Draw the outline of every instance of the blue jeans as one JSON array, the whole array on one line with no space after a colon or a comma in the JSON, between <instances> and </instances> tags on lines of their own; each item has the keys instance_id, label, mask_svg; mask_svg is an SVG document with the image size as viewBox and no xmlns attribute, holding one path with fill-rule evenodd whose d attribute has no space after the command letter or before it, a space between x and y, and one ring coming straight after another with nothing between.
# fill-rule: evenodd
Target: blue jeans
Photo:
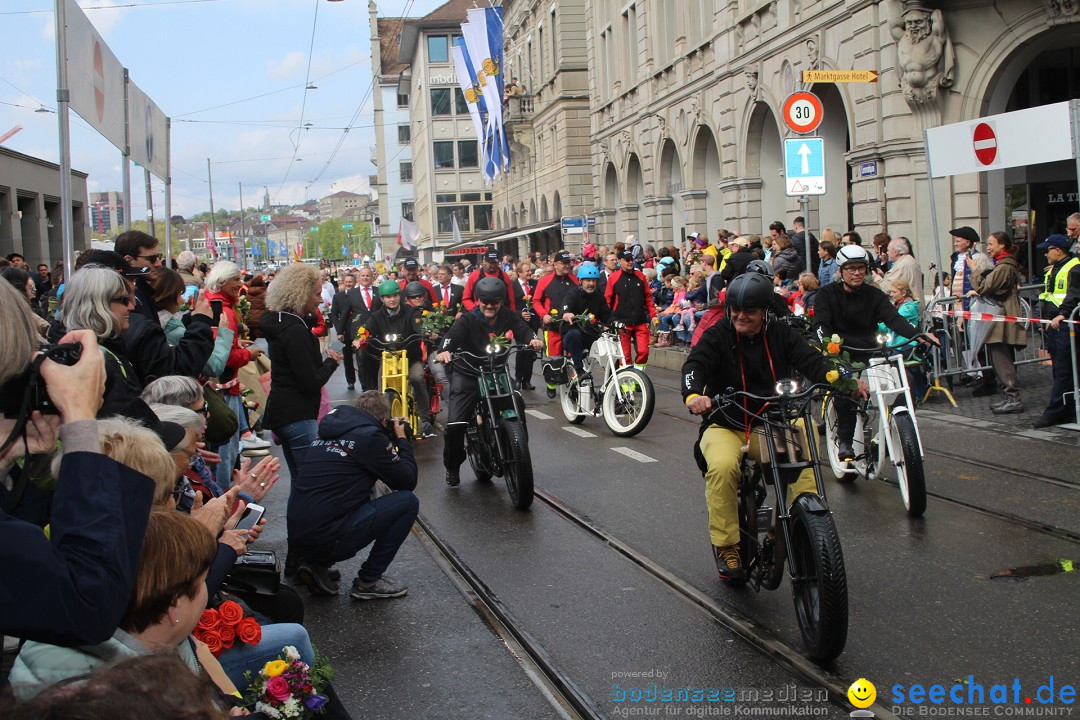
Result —
<instances>
[{"instance_id":1,"label":"blue jeans","mask_svg":"<svg viewBox=\"0 0 1080 720\"><path fill-rule=\"evenodd\" d=\"M572 362L576 371L580 376L584 371L583 360L584 352L590 349L597 338L594 334L586 335L581 328L575 326L566 331L563 335L563 349L571 356Z\"/></svg>"},{"instance_id":2,"label":"blue jeans","mask_svg":"<svg viewBox=\"0 0 1080 720\"><path fill-rule=\"evenodd\" d=\"M1069 331L1064 326L1059 331L1047 327L1046 334L1046 346L1052 360L1053 383L1049 403L1043 413L1044 417L1072 416L1074 406L1071 395L1066 398L1066 393L1070 393L1073 389Z\"/></svg>"},{"instance_id":3,"label":"blue jeans","mask_svg":"<svg viewBox=\"0 0 1080 720\"><path fill-rule=\"evenodd\" d=\"M250 671L256 676L266 663L284 657L283 648L287 646L295 647L302 661L311 666L314 662L314 651L307 630L301 625L293 623L276 623L262 626L262 636L260 642L254 646L243 644L237 638L233 648L223 651L218 659L228 677L242 693L248 684L244 677L244 671Z\"/></svg>"},{"instance_id":4,"label":"blue jeans","mask_svg":"<svg viewBox=\"0 0 1080 720\"><path fill-rule=\"evenodd\" d=\"M353 557L366 546L375 543L357 575L363 583L380 578L395 557L397 551L408 535L418 514L419 500L412 491L397 491L371 500L343 519L333 531L329 532L327 542L317 545L298 542L305 558L324 566L329 566Z\"/></svg>"},{"instance_id":5,"label":"blue jeans","mask_svg":"<svg viewBox=\"0 0 1080 720\"><path fill-rule=\"evenodd\" d=\"M290 481L298 476L298 471L305 458L310 445L318 437L318 425L315 419L295 421L274 430L281 441L283 452L290 475Z\"/></svg>"},{"instance_id":6,"label":"blue jeans","mask_svg":"<svg viewBox=\"0 0 1080 720\"><path fill-rule=\"evenodd\" d=\"M232 473L240 453L240 437L248 428L246 408L244 407L242 397L238 395L232 395L225 393L224 398L225 404L236 413L238 421L238 429L235 435L225 443L218 447L217 452L221 457L221 461L215 470L215 480L224 492L232 487Z\"/></svg>"}]
</instances>

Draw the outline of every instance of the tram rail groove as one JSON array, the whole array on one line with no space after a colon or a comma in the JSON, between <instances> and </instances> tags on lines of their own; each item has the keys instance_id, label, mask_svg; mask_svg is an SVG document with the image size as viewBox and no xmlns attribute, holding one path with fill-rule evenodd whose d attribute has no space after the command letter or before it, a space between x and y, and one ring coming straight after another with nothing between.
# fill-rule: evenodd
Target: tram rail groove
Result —
<instances>
[{"instance_id":1,"label":"tram rail groove","mask_svg":"<svg viewBox=\"0 0 1080 720\"><path fill-rule=\"evenodd\" d=\"M600 706L562 671L543 647L513 616L509 610L495 594L448 544L434 532L430 524L423 516L419 516L412 531L475 610L500 638L534 684L558 712L568 720L607 720Z\"/></svg>"},{"instance_id":2,"label":"tram rail groove","mask_svg":"<svg viewBox=\"0 0 1080 720\"><path fill-rule=\"evenodd\" d=\"M605 530L589 517L576 511L550 492L537 489L534 496L559 515L597 539L665 585L717 622L731 631L788 672L828 691L831 703L849 712L854 708L846 700L849 683L819 666L782 641L753 619L731 608L724 606L720 601L695 587ZM870 708L878 719L900 720L882 705L875 704Z\"/></svg>"}]
</instances>

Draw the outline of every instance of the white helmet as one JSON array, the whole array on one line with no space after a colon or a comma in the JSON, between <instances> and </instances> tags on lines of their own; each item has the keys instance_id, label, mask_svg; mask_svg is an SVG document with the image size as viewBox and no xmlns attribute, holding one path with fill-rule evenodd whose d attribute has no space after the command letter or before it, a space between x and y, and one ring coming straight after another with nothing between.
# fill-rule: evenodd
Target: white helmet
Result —
<instances>
[{"instance_id":1,"label":"white helmet","mask_svg":"<svg viewBox=\"0 0 1080 720\"><path fill-rule=\"evenodd\" d=\"M840 269L849 264L858 263L869 265L870 261L868 253L862 246L856 245L848 245L840 248L837 253L836 258L837 264Z\"/></svg>"}]
</instances>

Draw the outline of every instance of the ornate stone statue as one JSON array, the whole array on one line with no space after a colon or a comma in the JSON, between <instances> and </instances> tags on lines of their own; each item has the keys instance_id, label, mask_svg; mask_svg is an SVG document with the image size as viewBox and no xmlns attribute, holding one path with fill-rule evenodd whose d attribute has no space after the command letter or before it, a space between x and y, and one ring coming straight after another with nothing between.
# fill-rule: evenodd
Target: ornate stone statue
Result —
<instances>
[{"instance_id":1,"label":"ornate stone statue","mask_svg":"<svg viewBox=\"0 0 1080 720\"><path fill-rule=\"evenodd\" d=\"M744 71L747 86L752 95L756 96L759 82L759 74L757 69L748 69Z\"/></svg>"},{"instance_id":2,"label":"ornate stone statue","mask_svg":"<svg viewBox=\"0 0 1080 720\"><path fill-rule=\"evenodd\" d=\"M951 86L954 79L955 63L955 52L950 40L942 11L938 9L931 10L918 0L887 0L890 31L897 47L897 67L901 86L908 100L914 103L926 103L936 98L938 89Z\"/></svg>"},{"instance_id":3,"label":"ornate stone statue","mask_svg":"<svg viewBox=\"0 0 1080 720\"><path fill-rule=\"evenodd\" d=\"M1051 17L1073 16L1080 13L1080 3L1076 0L1046 0Z\"/></svg>"}]
</instances>

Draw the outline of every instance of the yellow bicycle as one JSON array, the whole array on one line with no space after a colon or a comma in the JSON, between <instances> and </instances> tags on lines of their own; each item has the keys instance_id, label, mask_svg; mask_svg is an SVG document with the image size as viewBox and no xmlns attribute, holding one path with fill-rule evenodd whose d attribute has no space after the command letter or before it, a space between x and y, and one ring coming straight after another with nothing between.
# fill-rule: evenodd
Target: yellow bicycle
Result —
<instances>
[{"instance_id":1,"label":"yellow bicycle","mask_svg":"<svg viewBox=\"0 0 1080 720\"><path fill-rule=\"evenodd\" d=\"M415 335L405 336L397 334L389 334L380 339L373 336L368 341L381 352L380 390L384 393L391 407L391 417L404 417L408 425L407 433L411 438L415 433L416 439L422 436L413 432L421 427L421 420L416 402L410 389L409 376L409 361L407 355L406 346L420 336Z\"/></svg>"}]
</instances>

